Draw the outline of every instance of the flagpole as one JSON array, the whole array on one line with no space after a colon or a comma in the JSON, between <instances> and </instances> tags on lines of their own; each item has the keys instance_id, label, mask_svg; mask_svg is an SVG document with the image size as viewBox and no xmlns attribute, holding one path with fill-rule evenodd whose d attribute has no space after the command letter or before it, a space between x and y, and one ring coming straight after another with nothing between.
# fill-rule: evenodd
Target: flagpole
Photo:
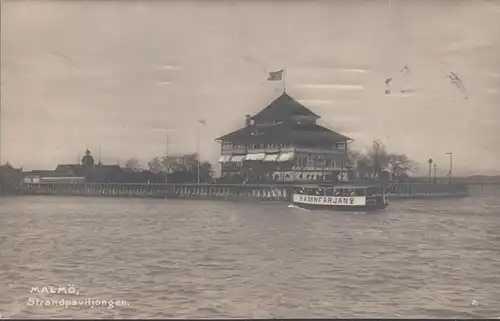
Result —
<instances>
[{"instance_id":1,"label":"flagpole","mask_svg":"<svg viewBox=\"0 0 500 321\"><path fill-rule=\"evenodd\" d=\"M286 77L285 70L286 69L283 69L283 92L286 93L286 80L285 75Z\"/></svg>"},{"instance_id":2,"label":"flagpole","mask_svg":"<svg viewBox=\"0 0 500 321\"><path fill-rule=\"evenodd\" d=\"M0 165L2 165L2 132L3 128L2 123L2 114L1 97L1 85L0 88Z\"/></svg>"},{"instance_id":3,"label":"flagpole","mask_svg":"<svg viewBox=\"0 0 500 321\"><path fill-rule=\"evenodd\" d=\"M197 183L200 184L200 174L201 164L200 145L200 125L205 125L207 121L203 120L198 120L197 123L196 131L197 145L197 153L198 157L197 164Z\"/></svg>"},{"instance_id":4,"label":"flagpole","mask_svg":"<svg viewBox=\"0 0 500 321\"><path fill-rule=\"evenodd\" d=\"M199 124L197 127L197 154L198 158L197 163L197 184L200 184L200 133Z\"/></svg>"}]
</instances>

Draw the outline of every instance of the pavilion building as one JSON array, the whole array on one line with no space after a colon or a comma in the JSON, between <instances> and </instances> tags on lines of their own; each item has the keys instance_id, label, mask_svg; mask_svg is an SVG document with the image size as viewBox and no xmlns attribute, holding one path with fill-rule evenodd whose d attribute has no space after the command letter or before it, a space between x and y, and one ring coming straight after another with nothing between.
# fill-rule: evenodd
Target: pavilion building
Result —
<instances>
[{"instance_id":1,"label":"pavilion building","mask_svg":"<svg viewBox=\"0 0 500 321\"><path fill-rule=\"evenodd\" d=\"M254 116L246 116L244 127L216 139L221 145L221 177L230 177L235 175L246 177L248 181L326 181L347 180L347 148L352 139L317 124L320 117L288 95L284 93Z\"/></svg>"}]
</instances>

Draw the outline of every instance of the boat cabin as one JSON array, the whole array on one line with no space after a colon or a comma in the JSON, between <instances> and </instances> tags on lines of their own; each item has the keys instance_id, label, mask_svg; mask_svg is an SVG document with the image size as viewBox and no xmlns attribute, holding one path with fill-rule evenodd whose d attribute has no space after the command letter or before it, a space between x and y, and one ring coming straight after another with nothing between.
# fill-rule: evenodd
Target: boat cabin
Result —
<instances>
[{"instance_id":1,"label":"boat cabin","mask_svg":"<svg viewBox=\"0 0 500 321\"><path fill-rule=\"evenodd\" d=\"M386 188L382 186L359 186L353 185L349 186L345 185L331 187L333 186L304 185L294 187L293 200L294 204L300 205L325 206L346 207L367 208L371 207L378 208L385 208L388 204L388 200Z\"/></svg>"}]
</instances>

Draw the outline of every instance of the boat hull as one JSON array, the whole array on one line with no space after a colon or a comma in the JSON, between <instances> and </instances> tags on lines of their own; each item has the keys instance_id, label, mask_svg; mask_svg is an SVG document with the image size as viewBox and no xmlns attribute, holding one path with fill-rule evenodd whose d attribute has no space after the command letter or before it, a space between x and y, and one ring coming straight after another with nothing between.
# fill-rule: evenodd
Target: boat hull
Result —
<instances>
[{"instance_id":1,"label":"boat hull","mask_svg":"<svg viewBox=\"0 0 500 321\"><path fill-rule=\"evenodd\" d=\"M301 208L315 210L327 210L340 211L355 212L359 212L376 211L385 209L389 205L387 204L360 205L351 206L341 205L319 204L308 204L297 202L293 202L293 205Z\"/></svg>"}]
</instances>

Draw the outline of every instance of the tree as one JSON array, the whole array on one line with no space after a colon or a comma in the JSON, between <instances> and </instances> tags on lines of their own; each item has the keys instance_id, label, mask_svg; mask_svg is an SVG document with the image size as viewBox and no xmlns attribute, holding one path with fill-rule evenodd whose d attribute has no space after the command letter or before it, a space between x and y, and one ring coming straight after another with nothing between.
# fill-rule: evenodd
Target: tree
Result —
<instances>
[{"instance_id":1,"label":"tree","mask_svg":"<svg viewBox=\"0 0 500 321\"><path fill-rule=\"evenodd\" d=\"M148 162L149 169L152 173L157 174L161 172L165 172L165 167L161 158L157 157L154 157L153 159Z\"/></svg>"},{"instance_id":2,"label":"tree","mask_svg":"<svg viewBox=\"0 0 500 321\"><path fill-rule=\"evenodd\" d=\"M358 151L353 149L349 149L348 151L347 158L347 166L353 168L357 168L358 162L359 160L362 156L361 152Z\"/></svg>"},{"instance_id":3,"label":"tree","mask_svg":"<svg viewBox=\"0 0 500 321\"><path fill-rule=\"evenodd\" d=\"M379 140L373 140L372 147L369 151L367 155L371 163L372 172L375 177L379 177L382 170L388 167L389 162L389 156L387 152L384 144Z\"/></svg>"},{"instance_id":4,"label":"tree","mask_svg":"<svg viewBox=\"0 0 500 321\"><path fill-rule=\"evenodd\" d=\"M417 171L417 164L410 159L409 159L407 155L401 154L388 154L388 163L390 167L393 178L394 177L402 175L407 175L411 172Z\"/></svg>"},{"instance_id":5,"label":"tree","mask_svg":"<svg viewBox=\"0 0 500 321\"><path fill-rule=\"evenodd\" d=\"M348 155L348 164L354 168L357 172L359 177L363 179L368 173L370 177L379 178L382 171L386 169L390 170L393 176L399 176L406 175L417 170L417 164L410 159L405 154L388 153L383 143L379 140L373 140L372 147L366 154L355 150L349 150Z\"/></svg>"},{"instance_id":6,"label":"tree","mask_svg":"<svg viewBox=\"0 0 500 321\"><path fill-rule=\"evenodd\" d=\"M204 181L205 182L210 182L212 181L213 173L214 173L212 165L210 162L205 161L200 164L200 180Z\"/></svg>"},{"instance_id":7,"label":"tree","mask_svg":"<svg viewBox=\"0 0 500 321\"><path fill-rule=\"evenodd\" d=\"M198 166L199 158L197 153L192 153L194 154L186 154L179 157L182 162L186 168L195 168Z\"/></svg>"},{"instance_id":8,"label":"tree","mask_svg":"<svg viewBox=\"0 0 500 321\"><path fill-rule=\"evenodd\" d=\"M191 182L197 182L198 178L198 164L199 162L200 178L200 182L210 182L214 173L212 164L209 162L200 162L198 159L198 154L194 153L193 154L175 155L164 157L155 157L150 161L148 163L150 170L154 173L159 173L161 172L168 173L171 181L180 182L188 181Z\"/></svg>"},{"instance_id":9,"label":"tree","mask_svg":"<svg viewBox=\"0 0 500 321\"><path fill-rule=\"evenodd\" d=\"M373 168L371 159L365 154L359 151L350 149L348 152L348 166L352 168L356 171L359 178L364 178L368 174L371 176L373 172Z\"/></svg>"},{"instance_id":10,"label":"tree","mask_svg":"<svg viewBox=\"0 0 500 321\"><path fill-rule=\"evenodd\" d=\"M136 158L129 158L125 163L125 168L136 170L140 168L139 160Z\"/></svg>"}]
</instances>

